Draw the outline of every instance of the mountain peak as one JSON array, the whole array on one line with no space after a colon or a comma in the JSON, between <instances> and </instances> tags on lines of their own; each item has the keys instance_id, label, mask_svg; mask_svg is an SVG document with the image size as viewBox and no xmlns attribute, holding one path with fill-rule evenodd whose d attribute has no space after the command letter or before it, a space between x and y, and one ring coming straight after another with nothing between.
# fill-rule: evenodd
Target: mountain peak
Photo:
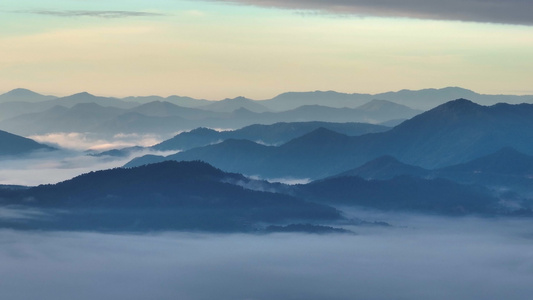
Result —
<instances>
[{"instance_id":1,"label":"mountain peak","mask_svg":"<svg viewBox=\"0 0 533 300\"><path fill-rule=\"evenodd\" d=\"M350 138L345 135L328 129L323 127L319 127L313 131L290 141L281 147L290 147L291 144L298 143L303 143L311 145L324 144L337 145L338 142L343 141Z\"/></svg>"},{"instance_id":2,"label":"mountain peak","mask_svg":"<svg viewBox=\"0 0 533 300\"><path fill-rule=\"evenodd\" d=\"M372 160L357 168L342 173L333 177L352 176L356 176L367 179L376 179L380 180L389 179L399 176L404 175L419 177L423 177L428 174L428 171L419 167L403 163L394 157L389 155L384 155Z\"/></svg>"},{"instance_id":3,"label":"mountain peak","mask_svg":"<svg viewBox=\"0 0 533 300\"><path fill-rule=\"evenodd\" d=\"M202 135L210 135L216 133L217 133L217 131L209 128L203 127L199 127L197 128L192 130L188 132L189 134Z\"/></svg>"},{"instance_id":4,"label":"mountain peak","mask_svg":"<svg viewBox=\"0 0 533 300\"><path fill-rule=\"evenodd\" d=\"M401 105L394 102L388 100L374 99L369 102L358 107L356 108L358 109L368 111L376 111L387 107L396 109L401 108L408 108L407 106Z\"/></svg>"},{"instance_id":5,"label":"mountain peak","mask_svg":"<svg viewBox=\"0 0 533 300\"><path fill-rule=\"evenodd\" d=\"M22 88L18 88L10 91L1 95L0 96L0 102L16 102L20 101L29 102L39 102L53 99L57 98L54 96L50 96L42 95L27 89Z\"/></svg>"},{"instance_id":6,"label":"mountain peak","mask_svg":"<svg viewBox=\"0 0 533 300\"><path fill-rule=\"evenodd\" d=\"M480 110L485 107L474 102L470 100L462 98L457 99L449 101L427 112L429 113L450 114L469 114Z\"/></svg>"},{"instance_id":7,"label":"mountain peak","mask_svg":"<svg viewBox=\"0 0 533 300\"><path fill-rule=\"evenodd\" d=\"M77 93L70 96L72 97L95 97L95 96L87 92L81 92L79 93Z\"/></svg>"},{"instance_id":8,"label":"mountain peak","mask_svg":"<svg viewBox=\"0 0 533 300\"><path fill-rule=\"evenodd\" d=\"M4 94L4 95L8 95L14 97L19 97L32 96L41 95L37 93L27 89L21 88L16 88Z\"/></svg>"}]
</instances>

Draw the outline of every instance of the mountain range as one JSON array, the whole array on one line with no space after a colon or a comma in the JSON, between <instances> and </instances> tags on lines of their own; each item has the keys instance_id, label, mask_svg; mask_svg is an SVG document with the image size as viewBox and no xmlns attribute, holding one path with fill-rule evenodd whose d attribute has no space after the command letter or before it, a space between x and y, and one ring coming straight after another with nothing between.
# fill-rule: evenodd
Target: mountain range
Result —
<instances>
[{"instance_id":1,"label":"mountain range","mask_svg":"<svg viewBox=\"0 0 533 300\"><path fill-rule=\"evenodd\" d=\"M351 137L322 128L292 140L278 147L266 146L243 140L227 140L218 144L192 149L166 157L134 160L126 166L134 166L152 161L171 160L202 160L226 170L251 175L259 175L265 178L280 178L284 177L303 178L324 178L352 169L380 156L391 155L403 162L425 168L434 169L461 163L495 152L504 147L512 147L519 151L529 155L533 154L533 105L529 104L512 105L508 104L499 104L491 106L482 106L465 99L458 99L444 104L410 119L388 131Z\"/></svg>"},{"instance_id":2,"label":"mountain range","mask_svg":"<svg viewBox=\"0 0 533 300\"><path fill-rule=\"evenodd\" d=\"M247 126L241 129L225 131L218 131L211 129L201 127L188 132L181 133L150 148L161 151L174 150L185 150L217 143L230 139L244 139L267 145L281 145L297 137L301 136L319 128L324 128L350 136L355 136L368 133L381 132L391 129L388 127L363 123L340 123L318 122L292 122L288 123L277 123L270 125L262 125L258 124Z\"/></svg>"},{"instance_id":3,"label":"mountain range","mask_svg":"<svg viewBox=\"0 0 533 300\"><path fill-rule=\"evenodd\" d=\"M32 187L0 186L0 205L21 208L29 207L40 212L39 216L23 221L0 220L0 225L5 228L30 229L119 231L184 230L220 232L256 232L266 227L266 231L344 232L321 224L351 224L339 211L331 206L352 206L388 210L453 215L481 214L486 215L507 215L518 209L505 206L486 189L479 186L464 185L443 179L427 179L405 176L401 176L386 180L368 180L353 176L346 176L323 179L302 185L290 186L247 178L239 174L225 172L199 161L183 162L167 161L161 163L132 168L119 168L87 173L57 184ZM531 211L531 205L526 203L520 210Z\"/></svg>"},{"instance_id":4,"label":"mountain range","mask_svg":"<svg viewBox=\"0 0 533 300\"><path fill-rule=\"evenodd\" d=\"M56 105L44 111L23 114L0 121L0 128L21 135L31 135L58 132L89 132L99 134L138 133L150 133L167 134L185 130L190 130L201 126L217 128L235 129L254 124L273 124L279 122L306 122L310 121L361 122L379 123L388 120L409 118L421 112L394 103L382 101L373 101L359 108L332 108L320 106L305 106L289 111L256 113L241 107L231 112L219 112L195 108L181 107L168 102L155 101L127 109L113 106L103 106L95 102L81 102L70 107ZM57 99L52 101L65 101L65 99ZM82 98L91 97L84 94Z\"/></svg>"},{"instance_id":5,"label":"mountain range","mask_svg":"<svg viewBox=\"0 0 533 300\"><path fill-rule=\"evenodd\" d=\"M216 111L231 112L238 108L245 108L253 112L278 111L284 111L293 109L306 105L318 105L336 108L355 108L373 100L387 100L419 110L428 110L453 99L465 98L484 105L492 105L502 101L512 104L533 103L533 95L518 96L514 95L493 95L481 94L459 87L448 87L439 89L404 90L374 94L350 93L341 93L333 91L293 92L287 92L266 100L253 100L243 97L215 101L181 96L171 96L167 97L155 96L117 98L93 96L85 92L65 97L46 96L24 89L15 89L0 96L0 104L11 102L30 102L38 104L47 104L48 108L54 105L65 105L70 107L78 103L82 98L84 102L90 101L95 102L103 106L113 106L125 108L130 108L136 105L157 101L168 102L182 107L212 109ZM47 101L56 99L57 101Z\"/></svg>"},{"instance_id":6,"label":"mountain range","mask_svg":"<svg viewBox=\"0 0 533 300\"><path fill-rule=\"evenodd\" d=\"M400 162L395 158L391 156L383 156L368 162L359 167L339 174L333 177L359 177L368 180L388 180L400 176L408 176L428 179L441 178L447 179L458 183L470 185L482 185L498 192L506 192L510 191L522 193L527 197L533 197L533 156L521 153L514 149L509 147L505 147L494 153L478 158L472 160L468 162L442 168L430 170Z\"/></svg>"}]
</instances>

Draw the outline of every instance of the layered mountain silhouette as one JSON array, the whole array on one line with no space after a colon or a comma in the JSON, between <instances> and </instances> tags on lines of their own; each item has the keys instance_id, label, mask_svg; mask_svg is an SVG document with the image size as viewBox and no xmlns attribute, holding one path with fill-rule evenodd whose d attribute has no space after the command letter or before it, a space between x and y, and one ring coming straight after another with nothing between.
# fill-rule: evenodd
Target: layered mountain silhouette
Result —
<instances>
[{"instance_id":1,"label":"layered mountain silhouette","mask_svg":"<svg viewBox=\"0 0 533 300\"><path fill-rule=\"evenodd\" d=\"M54 185L44 185L27 189L0 189L0 197L3 205L30 205L35 208L51 211L60 209L64 211L52 218L39 222L40 228L53 228L95 230L130 230L171 229L221 231L242 231L253 230L258 223L282 223L294 220L306 220L314 222L339 220L341 216L337 210L327 206L308 202L291 196L247 189L233 183L249 181L243 175L226 173L202 162L166 162L142 167L129 169L114 169L88 173Z\"/></svg>"},{"instance_id":2,"label":"layered mountain silhouette","mask_svg":"<svg viewBox=\"0 0 533 300\"><path fill-rule=\"evenodd\" d=\"M343 107L355 108L368 102L375 99L386 100L421 110L428 110L445 103L453 99L466 98L485 105L492 105L501 102L505 102L513 104L525 103L533 103L533 95L516 96L514 95L487 95L476 93L470 90L458 87L447 87L439 89L405 90L375 94L364 94L356 93L350 94L331 91L299 92L294 92L284 93L268 100L260 101L263 105L272 110L280 111L293 109L305 105L321 105L340 108Z\"/></svg>"},{"instance_id":3,"label":"layered mountain silhouette","mask_svg":"<svg viewBox=\"0 0 533 300\"><path fill-rule=\"evenodd\" d=\"M16 134L27 135L69 131L87 132L103 134L132 133L159 133L164 134L202 127L234 129L255 124L273 124L277 122L309 121L340 122L362 122L379 123L390 119L409 118L419 113L419 111L388 102L372 103L360 109L338 108L332 108L320 106L305 106L290 111L257 113L242 107L230 112L208 110L204 109L181 107L168 102L156 101L128 108L131 104L118 99L108 98L99 98L85 93L43 102L39 105L48 109L20 115L0 121L0 126L5 129ZM9 109L19 111L24 110L27 105L18 103ZM113 103L126 103L127 105L121 104L113 107ZM237 102L241 100L230 99ZM67 102L71 105L63 105ZM3 103L7 105L12 103Z\"/></svg>"},{"instance_id":4,"label":"layered mountain silhouette","mask_svg":"<svg viewBox=\"0 0 533 300\"><path fill-rule=\"evenodd\" d=\"M430 170L411 165L405 164L390 156L383 156L369 162L357 168L347 171L335 176L335 177L354 176L360 177L366 179L387 180L399 176L406 175L414 177L427 178L443 178L464 184L471 184L482 185L497 191L511 191L523 193L529 196L533 195L533 156L528 155L521 153L510 147L505 147L494 153L473 160L468 162L438 169Z\"/></svg>"},{"instance_id":5,"label":"layered mountain silhouette","mask_svg":"<svg viewBox=\"0 0 533 300\"><path fill-rule=\"evenodd\" d=\"M390 155L405 163L429 169L434 169L461 163L493 153L504 147L511 147L526 154L533 154L533 105L529 104L512 105L500 104L488 107L479 105L464 99L458 99L442 105L408 120L386 132L367 134L360 136L350 137L322 128L288 142L278 147L268 147L248 142L225 141L219 144L188 150L165 158L175 160L202 160L228 171L278 178L289 176L299 178L321 178L334 175L360 166L371 160L384 155ZM232 153L235 159L227 160L224 153Z\"/></svg>"},{"instance_id":6,"label":"layered mountain silhouette","mask_svg":"<svg viewBox=\"0 0 533 300\"><path fill-rule=\"evenodd\" d=\"M269 109L262 105L257 101L251 100L244 97L236 97L238 98L219 100L221 101L215 101L209 104L199 107L206 110L218 112L232 112L239 109L243 108L250 111L258 113L267 112Z\"/></svg>"},{"instance_id":7,"label":"layered mountain silhouette","mask_svg":"<svg viewBox=\"0 0 533 300\"><path fill-rule=\"evenodd\" d=\"M218 131L206 128L198 128L191 131L181 133L170 139L153 146L152 148L160 151L173 150L184 150L216 143L229 139L244 139L270 145L279 145L317 129L321 127L337 132L351 136L355 136L375 132L381 132L391 129L385 126L362 123L339 123L317 122L293 122L289 123L277 123L270 125L251 125L240 129L228 131Z\"/></svg>"},{"instance_id":8,"label":"layered mountain silhouette","mask_svg":"<svg viewBox=\"0 0 533 300\"><path fill-rule=\"evenodd\" d=\"M55 150L54 148L43 144L37 143L36 141L16 135L0 130L0 159L2 159L2 156L6 156L13 157L25 155L37 151L48 151Z\"/></svg>"}]
</instances>

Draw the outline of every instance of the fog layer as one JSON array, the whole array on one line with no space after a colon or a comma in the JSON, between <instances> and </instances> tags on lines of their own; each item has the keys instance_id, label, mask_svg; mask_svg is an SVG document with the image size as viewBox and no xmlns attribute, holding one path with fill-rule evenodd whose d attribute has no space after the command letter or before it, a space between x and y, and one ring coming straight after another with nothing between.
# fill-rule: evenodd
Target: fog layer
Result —
<instances>
[{"instance_id":1,"label":"fog layer","mask_svg":"<svg viewBox=\"0 0 533 300\"><path fill-rule=\"evenodd\" d=\"M356 227L357 235L307 235L285 234L263 235L213 235L178 233L135 235L123 235L88 233L0 231L0 289L5 299L276 299L529 299L533 291L533 221L420 218L394 217L395 228Z\"/></svg>"}]
</instances>

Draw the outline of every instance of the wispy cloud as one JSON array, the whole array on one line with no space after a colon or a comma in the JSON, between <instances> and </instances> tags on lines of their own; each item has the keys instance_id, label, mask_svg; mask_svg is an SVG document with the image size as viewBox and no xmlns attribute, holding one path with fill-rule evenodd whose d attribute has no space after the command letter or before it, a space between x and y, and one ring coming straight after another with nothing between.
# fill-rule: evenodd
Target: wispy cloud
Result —
<instances>
[{"instance_id":1,"label":"wispy cloud","mask_svg":"<svg viewBox=\"0 0 533 300\"><path fill-rule=\"evenodd\" d=\"M449 0L445 1L439 0L296 0L292 1L278 0L210 0L214 1L270 7L284 8L300 10L311 10L327 12L337 14L363 15L387 17L398 17L424 19L464 21L511 24L533 25L533 18L530 14L533 10L533 1L515 0L502 1L498 0Z\"/></svg>"},{"instance_id":2,"label":"wispy cloud","mask_svg":"<svg viewBox=\"0 0 533 300\"><path fill-rule=\"evenodd\" d=\"M139 17L158 17L165 16L165 14L159 13L148 12L132 11L100 11L78 10L57 11L55 10L20 10L15 13L29 14L44 15L60 17L87 17L110 18L116 18Z\"/></svg>"}]
</instances>

